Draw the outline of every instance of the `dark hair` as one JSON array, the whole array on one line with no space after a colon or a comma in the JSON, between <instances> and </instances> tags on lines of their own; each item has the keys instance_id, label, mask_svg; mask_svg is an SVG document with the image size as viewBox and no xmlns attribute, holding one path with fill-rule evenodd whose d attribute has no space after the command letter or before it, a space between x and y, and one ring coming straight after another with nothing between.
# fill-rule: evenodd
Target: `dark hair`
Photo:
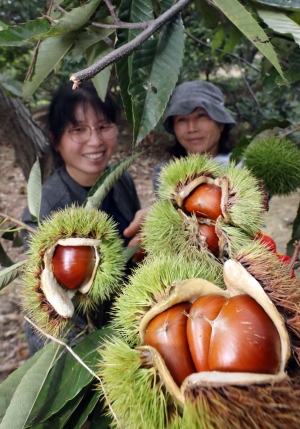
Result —
<instances>
[{"instance_id":1,"label":"dark hair","mask_svg":"<svg viewBox=\"0 0 300 429\"><path fill-rule=\"evenodd\" d=\"M48 130L51 134L50 142L52 149L56 148L68 124L76 125L75 109L79 104L90 105L97 111L101 111L106 120L117 124L119 119L119 109L117 105L110 94L107 94L104 101L101 100L92 82L90 81L85 81L80 85L78 89L72 90L72 83L65 84L59 87L55 93L50 104L48 112Z\"/></svg>"},{"instance_id":2,"label":"dark hair","mask_svg":"<svg viewBox=\"0 0 300 429\"><path fill-rule=\"evenodd\" d=\"M231 152L236 143L234 139L231 135L230 132L230 126L226 123L223 131L222 131L219 142L219 154L227 154ZM177 138L175 138L174 143L170 148L169 151L175 158L179 158L187 155L186 149L181 145Z\"/></svg>"}]
</instances>

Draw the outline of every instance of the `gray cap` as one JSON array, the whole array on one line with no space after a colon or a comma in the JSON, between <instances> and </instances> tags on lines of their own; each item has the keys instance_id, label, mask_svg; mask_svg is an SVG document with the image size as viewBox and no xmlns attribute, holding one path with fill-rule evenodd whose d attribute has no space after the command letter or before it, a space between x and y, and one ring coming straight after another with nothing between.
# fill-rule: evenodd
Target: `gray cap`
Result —
<instances>
[{"instance_id":1,"label":"gray cap","mask_svg":"<svg viewBox=\"0 0 300 429\"><path fill-rule=\"evenodd\" d=\"M185 82L176 87L172 95L169 103L169 107L165 116L163 124L167 132L174 134L172 122L172 116L179 115L186 115L191 113L198 107L205 109L209 116L215 121L221 123L228 124L229 128L230 129L234 127L236 123L235 121L228 111L224 108L224 98L220 89L210 82L195 80L196 81Z\"/></svg>"}]
</instances>

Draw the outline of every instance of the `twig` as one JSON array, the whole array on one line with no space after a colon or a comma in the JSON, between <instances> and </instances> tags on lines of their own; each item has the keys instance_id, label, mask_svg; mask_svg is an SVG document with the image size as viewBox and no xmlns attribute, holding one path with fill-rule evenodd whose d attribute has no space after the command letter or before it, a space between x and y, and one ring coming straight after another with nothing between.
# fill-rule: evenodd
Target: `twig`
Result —
<instances>
[{"instance_id":1,"label":"twig","mask_svg":"<svg viewBox=\"0 0 300 429\"><path fill-rule=\"evenodd\" d=\"M245 63L248 66L254 70L260 73L260 70L256 67L250 63L245 59L229 52L226 55L231 57L235 59ZM185 30L185 34L190 38L197 43L210 49L212 49L212 46L198 39L191 34L186 31ZM221 48L217 48L216 51L221 52L222 52L222 50Z\"/></svg>"},{"instance_id":2,"label":"twig","mask_svg":"<svg viewBox=\"0 0 300 429\"><path fill-rule=\"evenodd\" d=\"M109 1L111 0L104 0L104 1L106 4L113 19L114 19L115 23L119 23L120 20L119 19L115 12L116 7L112 5L113 4Z\"/></svg>"},{"instance_id":3,"label":"twig","mask_svg":"<svg viewBox=\"0 0 300 429\"><path fill-rule=\"evenodd\" d=\"M64 13L65 14L68 12L59 5L59 4L54 1L52 2L52 6L56 7L54 8Z\"/></svg>"},{"instance_id":4,"label":"twig","mask_svg":"<svg viewBox=\"0 0 300 429\"><path fill-rule=\"evenodd\" d=\"M24 81L26 82L30 77L32 73L34 66L35 61L37 56L39 47L41 43L41 40L38 40L34 50L33 56L29 66L29 68L25 77Z\"/></svg>"},{"instance_id":5,"label":"twig","mask_svg":"<svg viewBox=\"0 0 300 429\"><path fill-rule=\"evenodd\" d=\"M28 231L34 234L36 234L36 230L33 228L27 225L23 222L16 219L4 213L0 212L0 217L4 218L6 220L4 221L9 221L14 223L22 227Z\"/></svg>"},{"instance_id":6,"label":"twig","mask_svg":"<svg viewBox=\"0 0 300 429\"><path fill-rule=\"evenodd\" d=\"M144 31L137 36L131 41L127 43L116 49L97 62L91 66L79 72L72 75L70 80L74 82L73 89L78 88L81 82L93 77L108 66L113 63L120 59L129 55L135 50L152 35L167 22L184 8L192 0L179 0L177 3L159 17L151 22Z\"/></svg>"},{"instance_id":7,"label":"twig","mask_svg":"<svg viewBox=\"0 0 300 429\"><path fill-rule=\"evenodd\" d=\"M41 333L47 338L65 347L82 366L94 377L99 381L101 387L106 400L111 412L117 423L119 427L121 427L119 422L108 399L105 389L101 380L94 371L91 370L74 351L67 344L45 332L40 328L26 316L24 316L24 319L29 323L37 330Z\"/></svg>"},{"instance_id":8,"label":"twig","mask_svg":"<svg viewBox=\"0 0 300 429\"><path fill-rule=\"evenodd\" d=\"M286 132L282 134L278 135L278 138L283 138L287 136L288 136L288 135L300 130L300 125L298 126L293 129Z\"/></svg>"},{"instance_id":9,"label":"twig","mask_svg":"<svg viewBox=\"0 0 300 429\"><path fill-rule=\"evenodd\" d=\"M294 244L294 249L293 254L289 263L288 266L291 270L294 269L294 265L298 258L298 256L300 249L300 240L296 240Z\"/></svg>"},{"instance_id":10,"label":"twig","mask_svg":"<svg viewBox=\"0 0 300 429\"><path fill-rule=\"evenodd\" d=\"M122 21L118 21L118 23L114 24L109 24L99 23L91 21L89 21L89 24L97 27L111 29L146 29L150 24L154 22L153 20L149 20L151 21L136 23L127 23Z\"/></svg>"},{"instance_id":11,"label":"twig","mask_svg":"<svg viewBox=\"0 0 300 429\"><path fill-rule=\"evenodd\" d=\"M253 98L257 106L257 108L261 115L266 119L267 119L266 115L263 113L260 107L259 103L246 78L242 69L240 59L238 59L238 62L241 75L246 86Z\"/></svg>"}]
</instances>

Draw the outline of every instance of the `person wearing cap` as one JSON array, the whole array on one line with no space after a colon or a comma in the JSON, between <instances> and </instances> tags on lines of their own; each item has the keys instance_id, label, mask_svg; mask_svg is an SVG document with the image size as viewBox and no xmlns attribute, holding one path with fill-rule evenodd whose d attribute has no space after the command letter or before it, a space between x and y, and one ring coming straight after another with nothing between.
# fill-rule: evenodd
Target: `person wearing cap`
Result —
<instances>
[{"instance_id":1,"label":"person wearing cap","mask_svg":"<svg viewBox=\"0 0 300 429\"><path fill-rule=\"evenodd\" d=\"M223 95L220 89L216 85L205 81L196 80L183 83L176 87L171 97L168 108L164 118L163 125L166 131L175 136L175 142L170 151L173 156L177 158L194 153L209 154L217 161L223 164L228 164L233 143L230 133L236 122L231 115L225 108ZM153 183L155 191L157 191L158 185L158 178L161 168L167 163L163 162L155 167L153 173Z\"/></svg>"}]
</instances>

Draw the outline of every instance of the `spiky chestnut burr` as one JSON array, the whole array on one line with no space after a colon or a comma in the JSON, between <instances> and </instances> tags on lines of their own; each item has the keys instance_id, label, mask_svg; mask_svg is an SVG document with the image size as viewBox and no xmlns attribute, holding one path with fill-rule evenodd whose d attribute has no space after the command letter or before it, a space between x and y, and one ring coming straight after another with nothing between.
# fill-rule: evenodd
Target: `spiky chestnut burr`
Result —
<instances>
[{"instance_id":1,"label":"spiky chestnut burr","mask_svg":"<svg viewBox=\"0 0 300 429\"><path fill-rule=\"evenodd\" d=\"M152 258L148 257L141 267L137 268L130 277L126 287L116 299L112 308L113 320L113 325L121 336L131 345L134 346L139 344L139 337L138 335L140 323L146 311L157 303L162 301L176 290L176 285L188 278L204 278L220 287L225 287L222 274L223 269L220 264L216 264L209 259L205 258L201 262L196 258L192 258L188 261L181 256L165 256L164 258L158 257Z\"/></svg>"},{"instance_id":2,"label":"spiky chestnut burr","mask_svg":"<svg viewBox=\"0 0 300 429\"><path fill-rule=\"evenodd\" d=\"M146 250L149 254L155 254L159 251L172 253L185 252L187 255L192 252L205 253L209 252L219 259L234 257L234 252L241 246L247 244L260 229L263 223L264 205L264 197L259 183L246 168L236 168L233 164L223 170L210 159L201 155L195 155L172 162L162 170L160 177L159 199L152 207L145 222L143 230L143 237ZM157 242L161 243L159 248Z\"/></svg>"},{"instance_id":3,"label":"spiky chestnut burr","mask_svg":"<svg viewBox=\"0 0 300 429\"><path fill-rule=\"evenodd\" d=\"M55 336L60 336L73 315L75 306L81 312L85 314L96 308L99 303L107 298L116 291L123 273L125 264L122 243L114 223L105 213L94 210L88 211L81 207L72 207L58 212L40 224L36 234L31 237L28 253L28 260L23 274L24 286L21 292L22 296L21 303L24 310L37 325L47 332ZM79 259L73 252L77 250L84 254L84 260ZM79 276L83 277L78 283ZM72 288L76 282L76 289ZM73 276L75 270L77 276Z\"/></svg>"},{"instance_id":4,"label":"spiky chestnut burr","mask_svg":"<svg viewBox=\"0 0 300 429\"><path fill-rule=\"evenodd\" d=\"M268 138L254 141L247 147L243 154L245 167L246 165L259 180L263 180L264 186L267 192L271 195L287 195L297 190L300 186L300 153L299 149L292 141L273 136Z\"/></svg>"},{"instance_id":5,"label":"spiky chestnut burr","mask_svg":"<svg viewBox=\"0 0 300 429\"><path fill-rule=\"evenodd\" d=\"M217 287L215 293L227 295L229 289L233 295L244 293L251 295L258 301L272 319L281 337L281 359L280 370L276 375L206 372L195 374L188 376L179 390L160 355L152 346L139 346L132 350L130 343L135 344L133 326L130 336L123 335L124 340L115 339L107 344L102 354L103 360L100 367L100 374L110 401L114 404L114 409L123 425L129 428L172 428L187 427L191 428L206 427L231 429L233 420L240 427L253 428L253 426L264 427L264 422L268 421L269 427L284 427L286 420L293 429L298 427L300 398L299 379L293 358L290 366L286 366L289 357L290 341L289 336L296 334L288 320L283 324L283 319L277 309L281 310L283 302L279 302L277 308L255 278L245 268L240 261L228 260L224 266L224 277L228 290L223 290ZM135 311L136 315L131 321L134 325L142 318L139 328L139 334L142 342L149 322L157 315L181 301L194 300L199 286L203 288L201 294L211 293L215 286L206 281L194 279L189 286L190 280L175 283L168 296L166 287L163 300L156 302L150 288L140 293L139 306ZM283 285L279 293L281 298L285 297L288 310L291 296L295 293L295 280L290 278L289 272L283 273L275 256L258 243L253 242L255 272L267 273L269 291L277 287L280 280ZM296 321L299 316L299 300L294 302L292 315ZM244 254L245 261L251 261L250 246ZM126 311L129 312L130 299L124 293ZM119 311L124 311L121 295L118 304ZM215 403L222 404L222 414ZM287 290L292 285L291 295ZM124 369L124 361L126 361L126 375ZM289 380L288 375L297 379ZM172 270L168 279L172 280ZM277 262L277 270L273 272ZM156 272L157 279L160 274Z\"/></svg>"}]
</instances>

